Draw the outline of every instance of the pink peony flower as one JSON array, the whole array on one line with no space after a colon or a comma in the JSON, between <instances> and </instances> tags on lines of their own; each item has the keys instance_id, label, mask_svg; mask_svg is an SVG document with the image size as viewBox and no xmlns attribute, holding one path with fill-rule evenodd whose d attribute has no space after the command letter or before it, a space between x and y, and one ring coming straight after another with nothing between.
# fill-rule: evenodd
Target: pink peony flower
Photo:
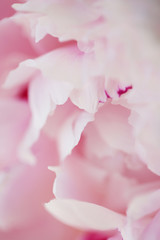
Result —
<instances>
[{"instance_id":1,"label":"pink peony flower","mask_svg":"<svg viewBox=\"0 0 160 240\"><path fill-rule=\"evenodd\" d=\"M97 0L5 0L0 3L0 143L0 239L7 240L15 240L52 239L61 240L65 239L76 240L159 240L160 236L159 226L160 216L160 165L159 161L160 153L159 143L160 129L159 107L160 103L159 90L159 78L160 74L159 65L160 56L159 51L159 1L155 0L151 1Z\"/></svg>"}]
</instances>

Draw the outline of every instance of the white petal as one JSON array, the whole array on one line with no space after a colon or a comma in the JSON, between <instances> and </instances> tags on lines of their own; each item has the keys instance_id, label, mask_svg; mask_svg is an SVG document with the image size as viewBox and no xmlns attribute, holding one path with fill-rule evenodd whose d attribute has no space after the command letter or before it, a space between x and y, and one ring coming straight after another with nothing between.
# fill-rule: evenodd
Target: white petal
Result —
<instances>
[{"instance_id":1,"label":"white petal","mask_svg":"<svg viewBox=\"0 0 160 240\"><path fill-rule=\"evenodd\" d=\"M45 205L46 209L54 216L61 221L66 224L80 229L87 230L91 229L96 230L110 230L122 227L124 223L125 217L122 215L116 213L108 209L95 204L90 203L86 202L78 201L70 199L54 199Z\"/></svg>"}]
</instances>

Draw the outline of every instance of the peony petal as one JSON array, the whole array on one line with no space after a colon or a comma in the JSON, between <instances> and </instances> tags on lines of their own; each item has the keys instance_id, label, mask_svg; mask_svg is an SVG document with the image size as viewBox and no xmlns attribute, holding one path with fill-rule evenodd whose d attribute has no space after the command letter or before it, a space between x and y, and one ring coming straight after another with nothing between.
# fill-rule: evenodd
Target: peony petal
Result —
<instances>
[{"instance_id":1,"label":"peony petal","mask_svg":"<svg viewBox=\"0 0 160 240\"><path fill-rule=\"evenodd\" d=\"M9 239L16 240L32 240L36 238L39 240L44 240L44 238L48 240L54 240L52 239L62 240L66 238L69 239L75 239L78 237L79 233L77 230L67 226L58 221L48 214L49 213L44 212L40 215L42 216L37 216L35 220L30 222L24 226L22 227L18 227L14 229L11 229L7 231L0 231L0 239L7 240L11 240Z\"/></svg>"},{"instance_id":2,"label":"peony petal","mask_svg":"<svg viewBox=\"0 0 160 240\"><path fill-rule=\"evenodd\" d=\"M78 200L83 201L91 202L96 204L100 204L103 202L106 191L104 191L104 186L105 186L107 190L107 184L105 180L107 175L107 173L105 170L93 165L88 163L81 157L72 153L72 154L71 158L70 155L57 170L53 168L53 170L56 174L56 178L54 183L53 192L57 199L58 198L70 198Z\"/></svg>"},{"instance_id":3,"label":"peony petal","mask_svg":"<svg viewBox=\"0 0 160 240\"><path fill-rule=\"evenodd\" d=\"M123 151L129 153L135 152L134 151L134 139L132 133L132 128L130 124L128 123L128 119L130 115L130 111L128 109L118 105L114 105L109 103L110 104L105 104L98 112L96 115L94 124L98 130L100 135L105 143L106 144L110 145L111 148Z\"/></svg>"},{"instance_id":4,"label":"peony petal","mask_svg":"<svg viewBox=\"0 0 160 240\"><path fill-rule=\"evenodd\" d=\"M81 135L81 134L86 126L89 122L93 121L94 118L93 115L89 114L85 112L81 112L77 117L77 114L72 115L65 123L63 126L60 131L59 142L60 143L59 147L61 154L61 159L63 159L68 155L70 154L72 150L78 143L80 139Z\"/></svg>"},{"instance_id":5,"label":"peony petal","mask_svg":"<svg viewBox=\"0 0 160 240\"><path fill-rule=\"evenodd\" d=\"M159 200L160 198L160 190L152 191L145 193L134 198L130 203L127 211L127 215L132 218L135 219L139 219L145 216L153 213L158 210L159 210L160 206Z\"/></svg>"},{"instance_id":6,"label":"peony petal","mask_svg":"<svg viewBox=\"0 0 160 240\"><path fill-rule=\"evenodd\" d=\"M5 87L3 88L10 88L19 85L24 84L29 81L29 80L33 75L35 72L35 68L36 66L34 61L30 59L23 62L21 62L17 68L11 71L10 72L8 75L6 80L3 86Z\"/></svg>"},{"instance_id":7,"label":"peony petal","mask_svg":"<svg viewBox=\"0 0 160 240\"><path fill-rule=\"evenodd\" d=\"M160 230L159 226L160 220L160 213L159 211L146 227L143 232L139 239L140 240L145 240L143 239L148 240L153 239L158 240L160 235Z\"/></svg>"},{"instance_id":8,"label":"peony petal","mask_svg":"<svg viewBox=\"0 0 160 240\"><path fill-rule=\"evenodd\" d=\"M20 148L20 144L28 128L30 119L30 114L28 106L26 102L10 99L6 99L2 100L1 98L0 105L0 131L1 135L0 140L0 153L1 167L9 165L14 163L13 162L18 158L18 152ZM15 159L11 157L15 155Z\"/></svg>"},{"instance_id":9,"label":"peony petal","mask_svg":"<svg viewBox=\"0 0 160 240\"><path fill-rule=\"evenodd\" d=\"M37 160L37 164L33 166L28 165L17 161L15 165L16 155L12 153L12 164L8 165L3 168L1 164L0 181L0 229L7 230L15 228L22 228L26 226L36 220L36 218L41 217L44 211L43 204L53 198L52 187L53 182L54 178L53 174L47 168L47 166L53 164L58 165L58 155L55 143L48 138L44 135L41 135L38 141L32 149L33 153Z\"/></svg>"},{"instance_id":10,"label":"peony petal","mask_svg":"<svg viewBox=\"0 0 160 240\"><path fill-rule=\"evenodd\" d=\"M70 199L54 199L45 205L46 209L54 216L61 221L68 225L73 226L80 229L89 230L110 230L122 227L124 223L125 217L110 210L105 208L98 205L85 202L78 201Z\"/></svg>"},{"instance_id":11,"label":"peony petal","mask_svg":"<svg viewBox=\"0 0 160 240\"><path fill-rule=\"evenodd\" d=\"M46 134L50 136L51 138L56 139L60 155L61 160L63 160L66 156L70 154L73 149L78 143L81 137L81 135L86 126L89 122L93 121L94 117L93 114L88 113L76 107L69 101L67 101L64 105L60 106L57 106L56 110L55 111L53 115L48 118L46 125L44 128Z\"/></svg>"}]
</instances>

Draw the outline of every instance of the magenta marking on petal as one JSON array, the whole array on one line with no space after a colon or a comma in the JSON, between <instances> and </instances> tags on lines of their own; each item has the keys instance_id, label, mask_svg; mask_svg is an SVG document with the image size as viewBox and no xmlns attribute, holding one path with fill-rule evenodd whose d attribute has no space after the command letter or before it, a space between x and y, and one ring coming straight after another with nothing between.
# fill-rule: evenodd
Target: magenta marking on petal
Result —
<instances>
[{"instance_id":1,"label":"magenta marking on petal","mask_svg":"<svg viewBox=\"0 0 160 240\"><path fill-rule=\"evenodd\" d=\"M27 101L28 99L28 87L24 88L18 95L18 99L19 97L22 101L23 100Z\"/></svg>"},{"instance_id":2,"label":"magenta marking on petal","mask_svg":"<svg viewBox=\"0 0 160 240\"><path fill-rule=\"evenodd\" d=\"M103 234L93 233L90 233L86 234L86 236L82 239L85 240L107 240L107 236Z\"/></svg>"},{"instance_id":3,"label":"magenta marking on petal","mask_svg":"<svg viewBox=\"0 0 160 240\"><path fill-rule=\"evenodd\" d=\"M127 87L126 86L124 90L119 88L119 90L117 92L119 96L119 97L124 94L129 90L133 88L131 85Z\"/></svg>"},{"instance_id":4,"label":"magenta marking on petal","mask_svg":"<svg viewBox=\"0 0 160 240\"><path fill-rule=\"evenodd\" d=\"M110 95L108 94L106 90L104 91L106 96L108 96L106 97L111 99Z\"/></svg>"}]
</instances>

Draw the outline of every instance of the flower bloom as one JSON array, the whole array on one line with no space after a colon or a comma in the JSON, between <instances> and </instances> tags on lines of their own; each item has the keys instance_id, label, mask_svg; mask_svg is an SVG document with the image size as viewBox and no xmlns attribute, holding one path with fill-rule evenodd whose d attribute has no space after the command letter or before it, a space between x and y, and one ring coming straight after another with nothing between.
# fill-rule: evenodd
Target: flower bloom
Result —
<instances>
[{"instance_id":1,"label":"flower bloom","mask_svg":"<svg viewBox=\"0 0 160 240\"><path fill-rule=\"evenodd\" d=\"M0 154L0 238L7 240L57 239L90 240L159 240L160 236L159 224L160 218L160 150L159 145L160 137L160 109L159 80L160 72L159 63L160 59L159 48L159 2L155 0L151 1L94 0L6 0L0 4Z\"/></svg>"}]
</instances>

